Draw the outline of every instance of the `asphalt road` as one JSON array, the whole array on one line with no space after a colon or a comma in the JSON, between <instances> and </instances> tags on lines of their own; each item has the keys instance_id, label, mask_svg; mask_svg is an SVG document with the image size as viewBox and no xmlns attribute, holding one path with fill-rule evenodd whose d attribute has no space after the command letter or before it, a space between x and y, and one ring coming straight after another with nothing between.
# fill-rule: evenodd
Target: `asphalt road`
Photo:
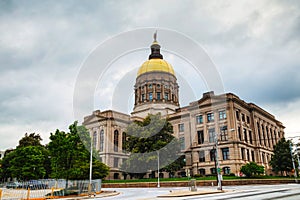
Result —
<instances>
[{"instance_id":1,"label":"asphalt road","mask_svg":"<svg viewBox=\"0 0 300 200\"><path fill-rule=\"evenodd\" d=\"M300 200L300 184L281 184L277 185L255 185L233 186L227 186L223 187L225 193L214 194L210 194L202 195L171 198L159 198L156 196L167 194L171 191L176 192L185 190L186 192L189 188L125 188L114 188L110 189L105 187L105 190L115 190L121 193L117 196L109 197L102 198L100 199L110 200L114 199L121 200L168 200L172 199L179 200L201 200L207 199L218 200L239 199L248 200L246 199L265 200L275 199L286 200ZM198 191L200 190L207 191L216 190L216 187L197 187Z\"/></svg>"}]
</instances>

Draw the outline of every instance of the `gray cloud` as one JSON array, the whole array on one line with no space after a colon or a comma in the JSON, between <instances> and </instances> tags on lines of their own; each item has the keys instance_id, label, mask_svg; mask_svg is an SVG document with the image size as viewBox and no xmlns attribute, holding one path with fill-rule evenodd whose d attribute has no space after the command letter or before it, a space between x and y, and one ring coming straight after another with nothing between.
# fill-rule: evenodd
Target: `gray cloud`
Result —
<instances>
[{"instance_id":1,"label":"gray cloud","mask_svg":"<svg viewBox=\"0 0 300 200\"><path fill-rule=\"evenodd\" d=\"M300 1L294 1L211 1L195 1L191 0L179 2L167 1L51 1L10 1L2 0L0 4L0 102L0 137L7 137L11 135L22 137L25 132L38 131L43 134L45 141L50 132L58 128L65 128L74 120L72 114L72 102L74 85L80 66L84 60L95 47L106 39L121 32L141 27L163 27L176 30L185 34L194 39L204 47L218 68L223 79L226 91L235 93L246 100L267 107L270 112L274 111L288 125L287 130L296 130L294 122L288 120L283 104L288 104L293 113L299 108L300 91L299 87L300 73L299 67L300 41ZM11 140L1 140L0 149L14 147L15 143ZM197 92L197 98L201 98L203 91L196 88L195 80L191 77L193 90ZM100 105L108 105L107 101L102 104L94 103L102 109L109 109ZM152 36L148 36L151 43Z\"/></svg>"}]
</instances>

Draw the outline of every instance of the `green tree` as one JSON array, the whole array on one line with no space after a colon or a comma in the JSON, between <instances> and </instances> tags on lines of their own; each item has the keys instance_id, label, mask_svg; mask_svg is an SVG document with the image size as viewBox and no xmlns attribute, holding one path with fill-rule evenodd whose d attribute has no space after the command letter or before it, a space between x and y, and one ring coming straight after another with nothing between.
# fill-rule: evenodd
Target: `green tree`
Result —
<instances>
[{"instance_id":1,"label":"green tree","mask_svg":"<svg viewBox=\"0 0 300 200\"><path fill-rule=\"evenodd\" d=\"M15 150L7 150L4 157L2 161L2 175L4 179L11 178L17 178L23 180L35 179L42 178L47 178L47 172L50 173L46 169L50 164L48 158L48 153L46 148L40 143L42 139L39 135L34 133L28 134L26 133L24 137L19 140L19 144Z\"/></svg>"},{"instance_id":2,"label":"green tree","mask_svg":"<svg viewBox=\"0 0 300 200\"><path fill-rule=\"evenodd\" d=\"M87 129L81 126L79 127L77 126L77 122L75 122L69 126L70 133L66 133L62 131L57 130L53 135L52 132L50 138L51 142L47 145L50 152L52 173L50 177L57 178L63 178L67 180L72 179L87 179L89 176L89 168L90 152L86 149L90 149L90 137ZM102 178L106 176L109 172L109 168L103 164L98 166L102 167L100 171L102 170Z\"/></svg>"},{"instance_id":3,"label":"green tree","mask_svg":"<svg viewBox=\"0 0 300 200\"><path fill-rule=\"evenodd\" d=\"M158 154L160 158L160 166L163 167L169 166L164 170L171 172L178 169L180 167L175 167L176 165L171 166L173 162L179 158L178 153L180 152L180 148L179 141L172 135L173 131L173 128L171 124L168 120L162 118L160 114L155 115L149 115L141 122L135 122L129 125L126 131L127 139L125 143L125 150L131 153L128 159L122 164L121 168L124 172L128 172L132 176L140 178L144 176L149 170L153 171L157 170L157 166Z\"/></svg>"},{"instance_id":4,"label":"green tree","mask_svg":"<svg viewBox=\"0 0 300 200\"><path fill-rule=\"evenodd\" d=\"M250 177L254 175L259 175L264 173L264 166L258 165L258 164L254 162L251 162L241 167L240 171L248 177Z\"/></svg>"},{"instance_id":5,"label":"green tree","mask_svg":"<svg viewBox=\"0 0 300 200\"><path fill-rule=\"evenodd\" d=\"M21 147L34 146L42 146L41 143L42 139L39 134L32 133L28 135L28 133L25 133L25 136L20 140L19 141L19 146L18 144L17 148Z\"/></svg>"},{"instance_id":6,"label":"green tree","mask_svg":"<svg viewBox=\"0 0 300 200\"><path fill-rule=\"evenodd\" d=\"M280 172L282 176L284 172L288 172L292 170L293 168L292 163L292 159L290 151L290 145L291 141L287 140L286 142L285 138L280 139L278 142L274 147L273 154L270 161L270 165L272 166L272 170L276 172L276 173Z\"/></svg>"},{"instance_id":7,"label":"green tree","mask_svg":"<svg viewBox=\"0 0 300 200\"><path fill-rule=\"evenodd\" d=\"M46 174L46 170L44 164L45 162L44 147L40 146L27 146L25 147L20 147L16 149L16 150L12 152L14 158L10 161L11 165L9 169L11 173L12 177L14 177L21 180L26 180L44 178Z\"/></svg>"}]
</instances>

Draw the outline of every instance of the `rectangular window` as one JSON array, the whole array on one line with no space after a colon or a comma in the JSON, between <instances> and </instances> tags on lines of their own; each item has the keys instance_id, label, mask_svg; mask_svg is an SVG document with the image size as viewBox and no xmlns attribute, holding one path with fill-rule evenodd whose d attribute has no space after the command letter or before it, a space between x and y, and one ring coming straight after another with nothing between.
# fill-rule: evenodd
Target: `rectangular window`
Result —
<instances>
[{"instance_id":1,"label":"rectangular window","mask_svg":"<svg viewBox=\"0 0 300 200\"><path fill-rule=\"evenodd\" d=\"M242 141L241 130L240 126L239 128L238 126L238 132L239 140Z\"/></svg>"},{"instance_id":2,"label":"rectangular window","mask_svg":"<svg viewBox=\"0 0 300 200\"><path fill-rule=\"evenodd\" d=\"M164 99L167 100L168 100L168 95L169 97L168 93L165 93L165 95Z\"/></svg>"},{"instance_id":3,"label":"rectangular window","mask_svg":"<svg viewBox=\"0 0 300 200\"><path fill-rule=\"evenodd\" d=\"M119 162L119 158L115 157L114 160L113 168L114 166L114 168L118 168Z\"/></svg>"},{"instance_id":4,"label":"rectangular window","mask_svg":"<svg viewBox=\"0 0 300 200\"><path fill-rule=\"evenodd\" d=\"M201 175L205 175L205 170L206 169L202 168L200 169L199 170L199 174Z\"/></svg>"},{"instance_id":5,"label":"rectangular window","mask_svg":"<svg viewBox=\"0 0 300 200\"><path fill-rule=\"evenodd\" d=\"M151 89L152 88L152 84L149 84L149 88Z\"/></svg>"},{"instance_id":6,"label":"rectangular window","mask_svg":"<svg viewBox=\"0 0 300 200\"><path fill-rule=\"evenodd\" d=\"M97 145L97 132L94 132L93 135L93 148L96 149Z\"/></svg>"},{"instance_id":7,"label":"rectangular window","mask_svg":"<svg viewBox=\"0 0 300 200\"><path fill-rule=\"evenodd\" d=\"M222 126L221 128L220 126L221 140L222 141L227 141L228 139L228 137L227 126Z\"/></svg>"},{"instance_id":8,"label":"rectangular window","mask_svg":"<svg viewBox=\"0 0 300 200\"><path fill-rule=\"evenodd\" d=\"M245 122L245 116L242 112L242 121Z\"/></svg>"},{"instance_id":9,"label":"rectangular window","mask_svg":"<svg viewBox=\"0 0 300 200\"><path fill-rule=\"evenodd\" d=\"M219 120L223 120L226 119L226 110L222 111L219 111Z\"/></svg>"},{"instance_id":10,"label":"rectangular window","mask_svg":"<svg viewBox=\"0 0 300 200\"><path fill-rule=\"evenodd\" d=\"M250 123L250 119L248 115L246 118L247 118L247 123L249 124Z\"/></svg>"},{"instance_id":11,"label":"rectangular window","mask_svg":"<svg viewBox=\"0 0 300 200\"><path fill-rule=\"evenodd\" d=\"M198 115L197 117L196 115L196 123L198 124L202 124L203 122L203 116L202 115Z\"/></svg>"},{"instance_id":12,"label":"rectangular window","mask_svg":"<svg viewBox=\"0 0 300 200\"><path fill-rule=\"evenodd\" d=\"M251 151L252 161L255 162L255 160L254 151Z\"/></svg>"},{"instance_id":13,"label":"rectangular window","mask_svg":"<svg viewBox=\"0 0 300 200\"><path fill-rule=\"evenodd\" d=\"M239 120L240 119L239 115L239 111L236 111L236 119Z\"/></svg>"},{"instance_id":14,"label":"rectangular window","mask_svg":"<svg viewBox=\"0 0 300 200\"><path fill-rule=\"evenodd\" d=\"M211 128L208 130L209 136L209 141L210 143L214 143L215 141L215 128Z\"/></svg>"},{"instance_id":15,"label":"rectangular window","mask_svg":"<svg viewBox=\"0 0 300 200\"><path fill-rule=\"evenodd\" d=\"M203 144L204 142L204 134L203 130L198 130L200 131L197 131L198 140L198 144Z\"/></svg>"},{"instance_id":16,"label":"rectangular window","mask_svg":"<svg viewBox=\"0 0 300 200\"><path fill-rule=\"evenodd\" d=\"M222 148L222 152L223 160L229 160L229 148L228 147L226 148Z\"/></svg>"},{"instance_id":17,"label":"rectangular window","mask_svg":"<svg viewBox=\"0 0 300 200\"><path fill-rule=\"evenodd\" d=\"M157 92L157 100L161 100L161 93L159 92Z\"/></svg>"},{"instance_id":18,"label":"rectangular window","mask_svg":"<svg viewBox=\"0 0 300 200\"><path fill-rule=\"evenodd\" d=\"M212 113L208 113L207 116L207 121L209 122L213 122L214 120L214 114Z\"/></svg>"},{"instance_id":19,"label":"rectangular window","mask_svg":"<svg viewBox=\"0 0 300 200\"><path fill-rule=\"evenodd\" d=\"M145 94L142 94L142 101L146 100L145 99Z\"/></svg>"},{"instance_id":20,"label":"rectangular window","mask_svg":"<svg viewBox=\"0 0 300 200\"><path fill-rule=\"evenodd\" d=\"M244 137L244 141L247 142L248 142L247 133L247 131L244 127L243 131Z\"/></svg>"},{"instance_id":21,"label":"rectangular window","mask_svg":"<svg viewBox=\"0 0 300 200\"><path fill-rule=\"evenodd\" d=\"M253 144L252 135L252 131L249 130L249 140L250 144Z\"/></svg>"},{"instance_id":22,"label":"rectangular window","mask_svg":"<svg viewBox=\"0 0 300 200\"><path fill-rule=\"evenodd\" d=\"M215 161L215 155L216 157L215 153L216 153L215 149L211 149L213 150L210 150L210 159L211 161Z\"/></svg>"},{"instance_id":23,"label":"rectangular window","mask_svg":"<svg viewBox=\"0 0 300 200\"><path fill-rule=\"evenodd\" d=\"M241 159L244 160L245 160L245 148L241 148Z\"/></svg>"},{"instance_id":24,"label":"rectangular window","mask_svg":"<svg viewBox=\"0 0 300 200\"><path fill-rule=\"evenodd\" d=\"M182 123L183 124L178 124L179 133L180 132L184 132L184 124Z\"/></svg>"},{"instance_id":25,"label":"rectangular window","mask_svg":"<svg viewBox=\"0 0 300 200\"><path fill-rule=\"evenodd\" d=\"M152 101L153 99L153 93L151 91L149 94L149 100Z\"/></svg>"},{"instance_id":26,"label":"rectangular window","mask_svg":"<svg viewBox=\"0 0 300 200\"><path fill-rule=\"evenodd\" d=\"M247 151L247 160L250 160L250 152L248 148Z\"/></svg>"},{"instance_id":27,"label":"rectangular window","mask_svg":"<svg viewBox=\"0 0 300 200\"><path fill-rule=\"evenodd\" d=\"M199 162L205 162L205 151L199 151Z\"/></svg>"},{"instance_id":28,"label":"rectangular window","mask_svg":"<svg viewBox=\"0 0 300 200\"><path fill-rule=\"evenodd\" d=\"M185 138L184 137L180 137L179 139L180 145L181 150L185 150Z\"/></svg>"}]
</instances>

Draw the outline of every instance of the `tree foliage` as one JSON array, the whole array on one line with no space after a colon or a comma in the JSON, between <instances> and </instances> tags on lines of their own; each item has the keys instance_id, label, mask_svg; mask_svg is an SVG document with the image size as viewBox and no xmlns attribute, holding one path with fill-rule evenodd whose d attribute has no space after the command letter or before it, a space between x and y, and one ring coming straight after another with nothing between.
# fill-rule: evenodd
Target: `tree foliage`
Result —
<instances>
[{"instance_id":1,"label":"tree foliage","mask_svg":"<svg viewBox=\"0 0 300 200\"><path fill-rule=\"evenodd\" d=\"M158 160L158 154L160 158L160 167L164 167L169 166L165 170L170 172L182 167L180 161L172 165L173 162L179 158L178 153L180 152L180 148L179 141L172 135L173 131L173 128L170 122L169 123L166 119L162 119L160 114L155 115L149 115L141 122L135 122L129 125L126 131L127 139L125 144L126 150L131 153L128 159L122 164L121 169L125 172L129 172L133 176L140 178L144 176L146 172L151 171L157 170Z\"/></svg>"},{"instance_id":2,"label":"tree foliage","mask_svg":"<svg viewBox=\"0 0 300 200\"><path fill-rule=\"evenodd\" d=\"M285 138L280 139L278 142L274 147L273 154L270 161L270 165L272 166L272 170L276 172L276 173L280 172L282 176L284 172L288 172L292 170L293 169L292 162L292 157L290 151L290 145L291 141L287 140L286 142Z\"/></svg>"},{"instance_id":3,"label":"tree foliage","mask_svg":"<svg viewBox=\"0 0 300 200\"><path fill-rule=\"evenodd\" d=\"M51 132L50 141L48 145L49 152L50 150L52 172L51 177L55 178L76 179L89 179L89 172L90 152L86 149L89 149L90 145L90 137L87 129L83 127L78 127L76 122L75 122L69 126L70 133L57 130L53 135ZM97 170L102 174L97 176L102 178L108 175L109 169L106 165L102 164L98 164L98 162L94 161L95 171L97 166L101 168Z\"/></svg>"},{"instance_id":4,"label":"tree foliage","mask_svg":"<svg viewBox=\"0 0 300 200\"><path fill-rule=\"evenodd\" d=\"M21 147L34 146L42 146L41 143L42 139L39 134L32 133L28 135L28 133L25 133L25 136L20 140L19 141L19 146L18 144L17 148Z\"/></svg>"},{"instance_id":5,"label":"tree foliage","mask_svg":"<svg viewBox=\"0 0 300 200\"><path fill-rule=\"evenodd\" d=\"M254 175L259 175L264 173L264 166L258 165L258 164L254 162L251 162L241 167L240 171L248 177L250 177Z\"/></svg>"}]
</instances>

